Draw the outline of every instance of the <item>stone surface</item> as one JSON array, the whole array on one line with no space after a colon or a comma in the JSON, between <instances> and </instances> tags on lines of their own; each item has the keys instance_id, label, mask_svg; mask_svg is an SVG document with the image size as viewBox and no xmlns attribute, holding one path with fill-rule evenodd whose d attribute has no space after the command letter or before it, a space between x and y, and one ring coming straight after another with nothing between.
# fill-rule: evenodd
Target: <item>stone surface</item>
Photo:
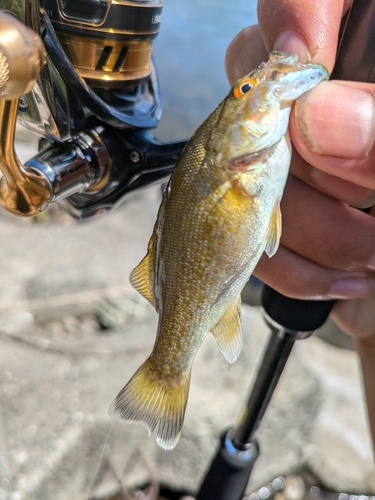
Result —
<instances>
[{"instance_id":1,"label":"stone surface","mask_svg":"<svg viewBox=\"0 0 375 500\"><path fill-rule=\"evenodd\" d=\"M23 332L16 344L11 335L1 338L0 363L4 370L1 384L3 489L9 493L9 499L48 499L53 491L55 499L85 498L97 474L95 493L116 491L117 485L115 469L126 487L141 483L150 479L149 465L159 481L172 487L194 491L197 481L201 477L214 450L217 437L222 429L234 422L255 370L268 333L257 308L243 307L244 349L239 361L231 366L224 361L212 338L207 338L195 362L192 385L183 433L178 447L170 453L160 451L141 425L116 423L114 427L106 412L109 402L146 356L151 348L156 325L155 313L147 305L143 313L131 321L123 331L103 334L97 331L86 344L86 354L80 353L81 342L72 340L69 349L59 351L59 342L45 350L28 342L31 332ZM355 357L354 353L332 347L313 337L296 345L259 433L261 455L256 465L249 490L256 489L278 475L308 466L324 484L334 490L360 492L375 492L375 479ZM34 341L43 334L35 329L31 338Z\"/></svg>"},{"instance_id":2,"label":"stone surface","mask_svg":"<svg viewBox=\"0 0 375 500\"><path fill-rule=\"evenodd\" d=\"M0 213L0 265L2 278L0 286L0 500L85 500L95 492L96 498L118 490L119 480L126 487L144 483L153 477L172 487L194 492L214 451L220 431L234 422L256 371L268 334L258 307L243 306L244 350L234 365L227 365L210 335L206 340L196 359L185 423L180 443L173 452L163 452L141 425L113 423L107 413L108 404L151 350L155 334L157 317L153 310L128 284L128 274L144 255L160 199L160 189L156 187L135 196L111 215L80 225L68 225L15 220ZM260 430L261 455L254 469L249 491L258 488L274 478L291 470L310 469L323 484L335 491L375 493L375 476L357 360L354 352L333 347L317 338L297 342Z\"/></svg>"}]
</instances>

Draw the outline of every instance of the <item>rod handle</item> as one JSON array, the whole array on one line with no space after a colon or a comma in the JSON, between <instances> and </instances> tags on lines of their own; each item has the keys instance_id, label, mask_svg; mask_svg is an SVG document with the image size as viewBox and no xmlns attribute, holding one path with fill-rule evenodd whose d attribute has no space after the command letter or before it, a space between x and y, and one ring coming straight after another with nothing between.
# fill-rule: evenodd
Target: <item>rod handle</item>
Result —
<instances>
[{"instance_id":1,"label":"rod handle","mask_svg":"<svg viewBox=\"0 0 375 500\"><path fill-rule=\"evenodd\" d=\"M308 332L313 331L319 328L324 324L330 313L335 302L332 300L305 300L286 297L273 289L267 285L264 285L261 300L262 307L268 317L275 323L286 329L298 332Z\"/></svg>"}]
</instances>

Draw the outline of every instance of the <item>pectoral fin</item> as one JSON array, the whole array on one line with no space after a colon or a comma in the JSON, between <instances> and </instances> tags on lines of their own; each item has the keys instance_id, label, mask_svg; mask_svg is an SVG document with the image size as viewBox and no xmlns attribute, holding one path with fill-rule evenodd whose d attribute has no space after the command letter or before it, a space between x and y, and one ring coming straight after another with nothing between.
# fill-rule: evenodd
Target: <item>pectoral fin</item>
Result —
<instances>
[{"instance_id":1,"label":"pectoral fin","mask_svg":"<svg viewBox=\"0 0 375 500\"><path fill-rule=\"evenodd\" d=\"M155 307L156 305L154 290L155 261L156 257L155 234L153 234L150 239L146 256L142 260L131 273L129 277L130 282L133 287Z\"/></svg>"},{"instance_id":2,"label":"pectoral fin","mask_svg":"<svg viewBox=\"0 0 375 500\"><path fill-rule=\"evenodd\" d=\"M240 296L226 311L220 320L211 331L217 343L225 358L229 363L233 363L239 356L242 346L241 315L240 305L241 301Z\"/></svg>"},{"instance_id":3,"label":"pectoral fin","mask_svg":"<svg viewBox=\"0 0 375 500\"><path fill-rule=\"evenodd\" d=\"M275 206L272 213L266 235L266 244L265 251L269 257L272 257L276 252L278 248L280 240L282 229L280 202L278 201Z\"/></svg>"}]
</instances>

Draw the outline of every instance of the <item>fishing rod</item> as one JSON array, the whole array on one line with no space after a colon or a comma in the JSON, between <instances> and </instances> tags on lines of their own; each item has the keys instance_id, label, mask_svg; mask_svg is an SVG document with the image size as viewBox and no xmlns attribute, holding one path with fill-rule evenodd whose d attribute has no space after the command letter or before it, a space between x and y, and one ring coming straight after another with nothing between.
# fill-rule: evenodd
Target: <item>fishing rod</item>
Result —
<instances>
[{"instance_id":1,"label":"fishing rod","mask_svg":"<svg viewBox=\"0 0 375 500\"><path fill-rule=\"evenodd\" d=\"M294 299L286 297L264 284L261 300L261 304L265 321L270 329L270 336L256 377L246 403L240 413L241 416L234 427L223 432L218 449L199 489L196 500L242 500L254 465L259 455L259 446L256 434L293 347L295 341L308 338L326 322L335 301L319 301ZM354 0L349 11L342 21L337 56L331 79L336 79L375 83L375 2L371 0Z\"/></svg>"}]
</instances>

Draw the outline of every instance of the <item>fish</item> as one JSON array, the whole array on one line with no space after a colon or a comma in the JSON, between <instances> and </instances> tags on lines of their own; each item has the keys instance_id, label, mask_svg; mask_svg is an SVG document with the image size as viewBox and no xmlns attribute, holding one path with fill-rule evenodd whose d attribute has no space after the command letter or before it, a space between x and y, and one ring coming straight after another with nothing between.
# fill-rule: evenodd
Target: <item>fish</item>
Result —
<instances>
[{"instance_id":1,"label":"fish","mask_svg":"<svg viewBox=\"0 0 375 500\"><path fill-rule=\"evenodd\" d=\"M293 102L329 75L322 65L300 63L296 55L276 50L257 68L236 82L224 99L191 137L175 166L164 193L146 255L130 275L130 282L155 308L159 315L156 339L152 352L111 404L109 413L118 419L142 422L151 433L157 428L157 444L167 450L173 449L179 440L187 404L193 360L206 335L211 332L226 360L231 364L238 358L242 345L240 302L242 290L264 251L270 258L277 251L282 229L280 204L291 161L291 146L287 129Z\"/></svg>"}]
</instances>

